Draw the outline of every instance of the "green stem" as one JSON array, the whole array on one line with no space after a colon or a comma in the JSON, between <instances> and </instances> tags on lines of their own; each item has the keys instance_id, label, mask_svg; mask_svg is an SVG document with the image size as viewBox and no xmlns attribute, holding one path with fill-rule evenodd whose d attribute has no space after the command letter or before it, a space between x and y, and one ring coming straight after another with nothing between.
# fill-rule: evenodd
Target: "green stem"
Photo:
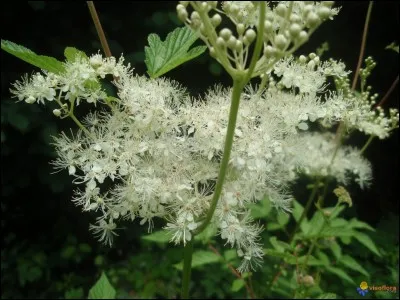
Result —
<instances>
[{"instance_id":1,"label":"green stem","mask_svg":"<svg viewBox=\"0 0 400 300\"><path fill-rule=\"evenodd\" d=\"M191 265L192 261L193 247L194 239L192 238L191 240L187 242L184 248L184 258L183 273L182 286L181 295L181 299L189 299L189 287L191 275Z\"/></svg>"},{"instance_id":2,"label":"green stem","mask_svg":"<svg viewBox=\"0 0 400 300\"><path fill-rule=\"evenodd\" d=\"M223 185L227 171L231 150L232 148L237 117L240 101L240 97L243 90L244 85L242 80L234 80L233 87L229 117L228 127L225 141L224 150L219 172L217 181L214 193L211 204L205 219L201 226L197 230L195 234L197 234L201 232L207 227L211 220L221 194Z\"/></svg>"},{"instance_id":3,"label":"green stem","mask_svg":"<svg viewBox=\"0 0 400 300\"><path fill-rule=\"evenodd\" d=\"M233 86L228 126L226 135L223 155L217 180L211 204L204 221L198 228L194 234L197 234L203 231L209 224L215 211L218 201L221 195L223 185L227 171L228 166L233 143L235 129L236 127L237 116L239 107L241 94L246 83L250 80L252 73L255 69L256 63L260 55L263 42L263 37L266 6L264 2L260 2L260 10L259 29L255 48L250 65L243 77L243 72L234 72L237 73L233 76Z\"/></svg>"},{"instance_id":4,"label":"green stem","mask_svg":"<svg viewBox=\"0 0 400 300\"><path fill-rule=\"evenodd\" d=\"M376 136L371 135L364 146L363 147L360 151L360 154L363 154L364 152L370 144L374 138Z\"/></svg>"}]
</instances>

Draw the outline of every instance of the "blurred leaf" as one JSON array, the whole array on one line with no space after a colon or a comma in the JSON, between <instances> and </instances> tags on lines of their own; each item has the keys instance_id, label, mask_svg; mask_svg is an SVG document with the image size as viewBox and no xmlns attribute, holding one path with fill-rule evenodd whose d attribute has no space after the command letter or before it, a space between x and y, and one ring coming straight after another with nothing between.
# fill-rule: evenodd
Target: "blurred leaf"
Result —
<instances>
[{"instance_id":1,"label":"blurred leaf","mask_svg":"<svg viewBox=\"0 0 400 300\"><path fill-rule=\"evenodd\" d=\"M282 212L278 211L277 219L278 225L279 223L282 227L284 226L289 222L290 216L289 214Z\"/></svg>"},{"instance_id":2,"label":"blurred leaf","mask_svg":"<svg viewBox=\"0 0 400 300\"><path fill-rule=\"evenodd\" d=\"M76 250L75 246L69 245L71 246L68 246L63 249L62 249L61 253L61 257L65 259L69 259L73 257L75 255L76 251Z\"/></svg>"},{"instance_id":3,"label":"blurred leaf","mask_svg":"<svg viewBox=\"0 0 400 300\"><path fill-rule=\"evenodd\" d=\"M352 278L344 271L342 269L330 266L326 266L326 269L327 271L336 275L345 281L346 281L351 284L355 286L356 284Z\"/></svg>"},{"instance_id":4,"label":"blurred leaf","mask_svg":"<svg viewBox=\"0 0 400 300\"><path fill-rule=\"evenodd\" d=\"M210 251L209 251L200 250L193 253L192 262L192 268L194 268L202 266L206 264L215 263L220 261L221 259L218 255ZM179 263L173 266L179 270L183 270L183 261Z\"/></svg>"},{"instance_id":5,"label":"blurred leaf","mask_svg":"<svg viewBox=\"0 0 400 300\"><path fill-rule=\"evenodd\" d=\"M357 240L371 251L380 257L381 257L381 255L377 248L375 244L370 237L363 233L357 232L354 234L354 238L357 239Z\"/></svg>"},{"instance_id":6,"label":"blurred leaf","mask_svg":"<svg viewBox=\"0 0 400 300\"><path fill-rule=\"evenodd\" d=\"M9 123L15 128L22 132L26 132L30 124L30 120L23 115L18 113L15 113L8 119Z\"/></svg>"},{"instance_id":7,"label":"blurred leaf","mask_svg":"<svg viewBox=\"0 0 400 300\"><path fill-rule=\"evenodd\" d=\"M317 299L337 299L337 295L333 293L324 293L317 297Z\"/></svg>"},{"instance_id":8,"label":"blurred leaf","mask_svg":"<svg viewBox=\"0 0 400 300\"><path fill-rule=\"evenodd\" d=\"M364 275L368 277L369 278L370 276L368 272L358 263L355 259L348 255L343 255L339 261L339 263L340 263L347 267Z\"/></svg>"},{"instance_id":9,"label":"blurred leaf","mask_svg":"<svg viewBox=\"0 0 400 300\"><path fill-rule=\"evenodd\" d=\"M257 202L256 204L252 204L248 205L248 209L249 208L251 212L251 216L256 219L267 217L270 212L272 208L271 202L268 197L264 197L262 200Z\"/></svg>"},{"instance_id":10,"label":"blurred leaf","mask_svg":"<svg viewBox=\"0 0 400 300\"><path fill-rule=\"evenodd\" d=\"M64 51L64 55L69 62L73 62L75 61L77 57L82 57L88 59L89 59L85 52L84 52L73 47L66 47Z\"/></svg>"},{"instance_id":11,"label":"blurred leaf","mask_svg":"<svg viewBox=\"0 0 400 300\"><path fill-rule=\"evenodd\" d=\"M364 222L360 221L355 218L353 218L348 222L348 226L350 226L352 228L362 229L366 229L371 231L375 231L375 229L373 228L368 224Z\"/></svg>"},{"instance_id":12,"label":"blurred leaf","mask_svg":"<svg viewBox=\"0 0 400 300\"><path fill-rule=\"evenodd\" d=\"M340 245L335 241L334 241L330 243L330 248L336 259L339 260L341 258L342 254L342 250Z\"/></svg>"},{"instance_id":13,"label":"blurred leaf","mask_svg":"<svg viewBox=\"0 0 400 300\"><path fill-rule=\"evenodd\" d=\"M79 250L82 252L86 253L90 253L92 250L89 244L85 243L81 243L83 244L79 244Z\"/></svg>"},{"instance_id":14,"label":"blurred leaf","mask_svg":"<svg viewBox=\"0 0 400 300\"><path fill-rule=\"evenodd\" d=\"M1 48L5 51L19 58L24 61L44 70L57 74L62 73L65 69L63 63L52 57L40 55L35 54L33 51L22 46L7 40L1 39Z\"/></svg>"},{"instance_id":15,"label":"blurred leaf","mask_svg":"<svg viewBox=\"0 0 400 300\"><path fill-rule=\"evenodd\" d=\"M229 262L236 258L237 258L237 251L234 249L229 249L224 251L224 257L227 262Z\"/></svg>"},{"instance_id":16,"label":"blurred leaf","mask_svg":"<svg viewBox=\"0 0 400 300\"><path fill-rule=\"evenodd\" d=\"M292 247L288 244L285 242L277 240L277 238L278 237L274 236L269 239L269 240L271 244L276 250L280 252L284 252L286 250L292 250Z\"/></svg>"},{"instance_id":17,"label":"blurred leaf","mask_svg":"<svg viewBox=\"0 0 400 300\"><path fill-rule=\"evenodd\" d=\"M88 299L115 299L116 292L114 288L113 288L104 272L102 272L102 274L100 278L92 288L90 289Z\"/></svg>"},{"instance_id":18,"label":"blurred leaf","mask_svg":"<svg viewBox=\"0 0 400 300\"><path fill-rule=\"evenodd\" d=\"M238 291L245 286L244 280L242 279L236 278L238 279L235 279L232 283L231 290L232 292L236 292Z\"/></svg>"},{"instance_id":19,"label":"blurred leaf","mask_svg":"<svg viewBox=\"0 0 400 300\"><path fill-rule=\"evenodd\" d=\"M293 207L292 214L297 223L298 222L304 210L304 208L301 204L294 200L293 203Z\"/></svg>"},{"instance_id":20,"label":"blurred leaf","mask_svg":"<svg viewBox=\"0 0 400 300\"><path fill-rule=\"evenodd\" d=\"M162 230L161 231L157 231L152 233L151 234L142 236L142 239L145 240L153 242L162 243L167 243L170 241L171 237L170 231Z\"/></svg>"},{"instance_id":21,"label":"blurred leaf","mask_svg":"<svg viewBox=\"0 0 400 300\"><path fill-rule=\"evenodd\" d=\"M207 47L205 46L199 46L189 50L190 47L198 38L197 34L187 27L176 28L173 32L169 33L165 41L163 43L157 34L150 34L148 38L149 46L145 46L145 63L147 67L147 72L151 78L156 78L184 63L198 56L204 52Z\"/></svg>"},{"instance_id":22,"label":"blurred leaf","mask_svg":"<svg viewBox=\"0 0 400 300\"><path fill-rule=\"evenodd\" d=\"M398 53L399 53L399 45L394 42L393 42L387 46L386 47L385 49L393 50L394 51Z\"/></svg>"},{"instance_id":23,"label":"blurred leaf","mask_svg":"<svg viewBox=\"0 0 400 300\"><path fill-rule=\"evenodd\" d=\"M67 299L83 299L84 297L84 293L83 288L79 287L81 288L71 288L66 291L64 295L64 298Z\"/></svg>"},{"instance_id":24,"label":"blurred leaf","mask_svg":"<svg viewBox=\"0 0 400 300\"><path fill-rule=\"evenodd\" d=\"M316 211L313 216L309 222L309 229L307 233L306 232L306 236L313 236L318 235L324 225L325 221L323 216L321 212L320 211Z\"/></svg>"}]
</instances>

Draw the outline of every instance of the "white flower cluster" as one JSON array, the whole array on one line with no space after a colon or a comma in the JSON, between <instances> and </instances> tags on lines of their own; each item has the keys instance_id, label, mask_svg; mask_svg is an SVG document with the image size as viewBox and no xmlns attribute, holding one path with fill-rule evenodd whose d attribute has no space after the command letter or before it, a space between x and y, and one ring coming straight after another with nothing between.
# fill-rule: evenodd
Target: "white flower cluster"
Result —
<instances>
[{"instance_id":1,"label":"white flower cluster","mask_svg":"<svg viewBox=\"0 0 400 300\"><path fill-rule=\"evenodd\" d=\"M58 157L53 163L57 169L68 169L76 184L84 184L84 188L76 191L73 201L85 211L95 211L101 213L96 226L91 224L91 230L105 243L111 244L119 219L141 219L140 224L148 223L149 230L152 230L154 216L168 220L165 228L171 232L172 240L177 243L189 241L209 209L219 168L228 121L231 91L218 86L210 90L204 99L193 99L176 83L163 79L154 80L132 75L132 71L122 65L123 57L117 64L114 58L103 59L98 53L88 60L80 59L66 65L66 72L62 75L33 75L33 79L18 83L15 92L20 99L35 97L35 101L46 98L49 94L50 85L37 86L38 80L45 82L58 81L50 88L57 89L71 102L70 92L77 99L91 99L86 86L79 83L78 77L86 80L112 74L119 77L114 82L118 89L119 99L110 112L105 111L88 114L83 123L86 129L70 137L63 133L54 139ZM317 64L310 68L309 62L295 62L292 57L278 63L274 71L280 77L280 81L273 83L260 95L249 86L243 96L238 116L234 143L225 184L211 223L226 243L236 248L243 261L238 270L245 271L259 264L264 254L259 240L260 226L252 222L246 205L267 196L275 206L289 212L291 197L286 188L302 172L312 175L332 176L346 185L353 176L362 188L371 180L371 169L369 163L361 157L358 150L344 147L339 150L333 163L331 161L335 147L332 136L305 132L309 122L321 121L327 123L347 119L350 99L334 93L318 96L316 92L322 92L326 76L346 73L340 64L333 62ZM295 68L300 80L290 81L291 68ZM278 87L297 87L299 92Z\"/></svg>"},{"instance_id":2,"label":"white flower cluster","mask_svg":"<svg viewBox=\"0 0 400 300\"><path fill-rule=\"evenodd\" d=\"M78 105L81 100L96 104L97 101L104 100L107 96L105 92L101 90L101 86L99 82L99 78L103 78L109 74L118 77L120 73L127 72L127 67L123 65L123 57L118 62L114 57L103 59L98 53L89 59L80 55L76 56L74 61L69 61L64 64L64 71L59 74L43 71L43 74L38 72L32 75L30 78L26 77L20 82L14 83L14 89L10 91L15 94L19 100L31 103L39 102L43 104L47 101L56 101L60 104L65 113L68 107L66 103L74 102Z\"/></svg>"},{"instance_id":3,"label":"white flower cluster","mask_svg":"<svg viewBox=\"0 0 400 300\"><path fill-rule=\"evenodd\" d=\"M202 223L209 209L217 178L228 125L228 114L231 102L231 90L217 86L209 91L203 99L193 99L177 83L164 79L150 79L133 75L129 66L123 66L123 56L118 60L96 54L89 58L80 56L64 65L65 71L58 74L46 72L38 73L15 84L13 92L19 99L30 103L56 100L65 115L73 116L73 106L83 100L94 104L107 98L98 80L112 74L118 93L118 99L112 103L107 102L111 109L88 114L76 136L68 136L64 133L54 139L58 157L54 164L57 169L67 169L76 184L84 184L83 188L76 190L73 201L85 210L101 213L96 225L89 227L102 241L110 245L116 232L118 220L139 218L141 225L147 223L150 232L155 216L167 220L166 228L171 234L171 241L185 244ZM332 176L345 185L353 178L362 187L367 186L372 176L371 166L355 148L343 147L336 151L333 135L327 134L307 133L310 123L319 122L328 127L342 120L349 127L384 138L398 125L398 111L392 110L389 118L385 117L381 109L371 110L376 98L369 96L369 91L359 96L348 90L343 90L338 93L325 91L327 77L343 80L348 74L343 63L333 61L321 62L318 56L311 54L307 57L279 59L301 44L319 24L337 13L330 2L315 4L283 2L268 8L266 13L264 51L256 66L255 76L270 75L267 89L255 92L250 85L243 94L237 120L233 146L225 181L211 224L230 247L235 247L243 260L239 270L245 271L258 265L264 253L258 238L262 228L251 220L248 204L267 196L277 208L290 212L291 196L287 187L302 173L317 176ZM214 29L222 22L219 13L209 18L208 13L217 7L216 1L190 2L195 9L189 18L187 11L188 1L182 1L178 8L179 17L199 32L211 50L224 51L232 63L245 68L250 44L255 40L255 32L251 27L258 26L257 2L229 1L224 3L223 10L237 26L238 38L225 28L211 35L209 25Z\"/></svg>"}]
</instances>

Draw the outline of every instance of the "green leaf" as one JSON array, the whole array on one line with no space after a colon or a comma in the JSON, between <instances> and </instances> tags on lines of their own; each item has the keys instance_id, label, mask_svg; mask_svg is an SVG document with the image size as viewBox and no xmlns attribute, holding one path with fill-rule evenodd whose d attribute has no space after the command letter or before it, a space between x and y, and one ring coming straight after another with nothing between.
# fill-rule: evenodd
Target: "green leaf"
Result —
<instances>
[{"instance_id":1,"label":"green leaf","mask_svg":"<svg viewBox=\"0 0 400 300\"><path fill-rule=\"evenodd\" d=\"M198 38L197 34L187 27L176 28L173 32L169 33L165 41L163 43L157 34L150 34L148 38L149 46L145 46L145 63L147 67L147 72L151 78L156 78L184 63L198 56L204 52L207 46L201 46L193 48L189 50L191 46Z\"/></svg>"},{"instance_id":2,"label":"green leaf","mask_svg":"<svg viewBox=\"0 0 400 300\"><path fill-rule=\"evenodd\" d=\"M194 268L202 266L207 264L219 262L221 259L218 255L210 251L209 251L200 250L193 253L192 262L192 268ZM173 266L179 270L183 270L183 261L179 263Z\"/></svg>"},{"instance_id":3,"label":"green leaf","mask_svg":"<svg viewBox=\"0 0 400 300\"><path fill-rule=\"evenodd\" d=\"M352 278L344 271L342 269L330 266L326 266L326 269L327 271L336 275L345 281L353 285L356 285Z\"/></svg>"},{"instance_id":4,"label":"green leaf","mask_svg":"<svg viewBox=\"0 0 400 300\"><path fill-rule=\"evenodd\" d=\"M399 45L394 42L393 42L387 46L386 47L385 49L393 50L394 51L398 53L399 53Z\"/></svg>"},{"instance_id":5,"label":"green leaf","mask_svg":"<svg viewBox=\"0 0 400 300\"><path fill-rule=\"evenodd\" d=\"M355 218L352 218L348 223L348 225L352 228L362 229L366 229L371 231L375 231L375 229L373 228L368 224L364 222L360 221Z\"/></svg>"},{"instance_id":6,"label":"green leaf","mask_svg":"<svg viewBox=\"0 0 400 300\"><path fill-rule=\"evenodd\" d=\"M19 58L24 61L44 70L57 74L62 73L65 69L63 63L52 57L40 55L35 54L33 51L22 46L7 40L1 40L1 48L5 51Z\"/></svg>"},{"instance_id":7,"label":"green leaf","mask_svg":"<svg viewBox=\"0 0 400 300\"><path fill-rule=\"evenodd\" d=\"M298 222L304 210L304 208L301 204L296 201L293 201L293 209L292 214L297 223Z\"/></svg>"},{"instance_id":8,"label":"green leaf","mask_svg":"<svg viewBox=\"0 0 400 300\"><path fill-rule=\"evenodd\" d=\"M370 276L368 272L358 263L355 259L348 255L343 255L340 260L339 263L343 264L345 266L362 274L368 277L369 278Z\"/></svg>"},{"instance_id":9,"label":"green leaf","mask_svg":"<svg viewBox=\"0 0 400 300\"><path fill-rule=\"evenodd\" d=\"M318 234L321 230L324 225L325 222L321 212L320 211L316 211L318 212L315 212L309 223L309 229L307 233L306 232L306 236L314 236Z\"/></svg>"},{"instance_id":10,"label":"green leaf","mask_svg":"<svg viewBox=\"0 0 400 300\"><path fill-rule=\"evenodd\" d=\"M115 299L116 293L115 289L113 288L104 272L102 272L102 274L100 278L92 288L90 289L88 299Z\"/></svg>"},{"instance_id":11,"label":"green leaf","mask_svg":"<svg viewBox=\"0 0 400 300\"><path fill-rule=\"evenodd\" d=\"M283 227L284 226L288 223L290 218L289 214L282 212L278 212L277 218L277 222Z\"/></svg>"},{"instance_id":12,"label":"green leaf","mask_svg":"<svg viewBox=\"0 0 400 300\"><path fill-rule=\"evenodd\" d=\"M237 258L237 251L234 249L229 249L224 251L224 257L227 262L229 262L236 258Z\"/></svg>"},{"instance_id":13,"label":"green leaf","mask_svg":"<svg viewBox=\"0 0 400 300\"><path fill-rule=\"evenodd\" d=\"M30 122L28 118L22 114L16 113L11 117L9 118L9 122L13 127L17 129L21 132L27 132L28 128L29 128Z\"/></svg>"},{"instance_id":14,"label":"green leaf","mask_svg":"<svg viewBox=\"0 0 400 300\"><path fill-rule=\"evenodd\" d=\"M366 247L372 252L376 254L376 255L380 257L381 255L377 248L375 244L370 237L363 233L357 232L355 232L354 237L355 238L362 244Z\"/></svg>"},{"instance_id":15,"label":"green leaf","mask_svg":"<svg viewBox=\"0 0 400 300\"><path fill-rule=\"evenodd\" d=\"M276 250L280 252L284 252L286 248L286 250L292 250L291 246L287 243L277 240L277 238L278 237L274 236L269 239L269 240L271 244Z\"/></svg>"},{"instance_id":16,"label":"green leaf","mask_svg":"<svg viewBox=\"0 0 400 300\"><path fill-rule=\"evenodd\" d=\"M251 216L256 219L258 219L266 217L270 212L272 208L271 202L268 197L265 197L265 198L255 204L252 204L248 205L248 209L249 208L251 212Z\"/></svg>"},{"instance_id":17,"label":"green leaf","mask_svg":"<svg viewBox=\"0 0 400 300\"><path fill-rule=\"evenodd\" d=\"M88 59L89 59L85 53L86 52L84 52L73 47L66 47L64 51L64 55L68 61L73 62L78 58L76 57L82 57Z\"/></svg>"},{"instance_id":18,"label":"green leaf","mask_svg":"<svg viewBox=\"0 0 400 300\"><path fill-rule=\"evenodd\" d=\"M324 293L317 297L317 299L337 299L337 295L333 293Z\"/></svg>"},{"instance_id":19,"label":"green leaf","mask_svg":"<svg viewBox=\"0 0 400 300\"><path fill-rule=\"evenodd\" d=\"M171 237L170 231L162 230L161 231L157 231L152 233L148 235L142 236L142 239L145 240L158 243L167 243L170 241Z\"/></svg>"},{"instance_id":20,"label":"green leaf","mask_svg":"<svg viewBox=\"0 0 400 300\"><path fill-rule=\"evenodd\" d=\"M244 287L245 284L243 279L239 279L239 278L235 280L234 280L232 284L231 289L232 292L236 292L240 290L240 289Z\"/></svg>"},{"instance_id":21,"label":"green leaf","mask_svg":"<svg viewBox=\"0 0 400 300\"><path fill-rule=\"evenodd\" d=\"M277 223L271 222L269 222L266 227L266 230L269 231L275 231L281 229L283 226Z\"/></svg>"},{"instance_id":22,"label":"green leaf","mask_svg":"<svg viewBox=\"0 0 400 300\"><path fill-rule=\"evenodd\" d=\"M278 251L274 249L264 249L264 253L267 255L275 257L282 258L286 260L293 260L291 259L295 258L292 254L286 253L279 251Z\"/></svg>"},{"instance_id":23,"label":"green leaf","mask_svg":"<svg viewBox=\"0 0 400 300\"><path fill-rule=\"evenodd\" d=\"M335 241L330 243L330 248L336 259L339 260L341 258L342 254L342 250L340 245Z\"/></svg>"}]
</instances>

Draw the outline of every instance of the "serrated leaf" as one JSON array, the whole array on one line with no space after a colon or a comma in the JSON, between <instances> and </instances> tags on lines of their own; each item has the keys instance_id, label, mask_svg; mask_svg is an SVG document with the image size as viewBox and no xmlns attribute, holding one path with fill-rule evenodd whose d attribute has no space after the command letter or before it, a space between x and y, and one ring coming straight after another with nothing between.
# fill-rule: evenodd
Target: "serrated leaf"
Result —
<instances>
[{"instance_id":1,"label":"serrated leaf","mask_svg":"<svg viewBox=\"0 0 400 300\"><path fill-rule=\"evenodd\" d=\"M63 63L52 57L42 55L38 55L29 49L10 41L6 40L1 40L1 48L5 51L19 58L24 61L44 70L57 74L62 73L65 69Z\"/></svg>"},{"instance_id":2,"label":"serrated leaf","mask_svg":"<svg viewBox=\"0 0 400 300\"><path fill-rule=\"evenodd\" d=\"M200 250L193 253L192 262L192 268L194 268L202 266L207 264L219 262L221 259L218 255L210 251L209 251ZM173 266L179 270L183 270L183 261L179 263Z\"/></svg>"},{"instance_id":3,"label":"serrated leaf","mask_svg":"<svg viewBox=\"0 0 400 300\"><path fill-rule=\"evenodd\" d=\"M358 263L355 259L348 255L343 255L340 260L339 263L340 263L347 267L364 275L368 277L369 278L370 276L368 272Z\"/></svg>"},{"instance_id":4,"label":"serrated leaf","mask_svg":"<svg viewBox=\"0 0 400 300\"><path fill-rule=\"evenodd\" d=\"M149 46L145 46L145 63L147 67L147 72L151 78L156 78L184 63L198 56L204 52L207 46L199 46L188 50L198 38L197 34L187 27L182 28L176 28L173 32L169 33L164 43L157 34L150 34L148 38Z\"/></svg>"},{"instance_id":5,"label":"serrated leaf","mask_svg":"<svg viewBox=\"0 0 400 300\"><path fill-rule=\"evenodd\" d=\"M372 252L379 256L380 257L381 255L375 244L370 237L363 233L357 232L355 232L354 237L355 238L362 244L366 247Z\"/></svg>"},{"instance_id":6,"label":"serrated leaf","mask_svg":"<svg viewBox=\"0 0 400 300\"><path fill-rule=\"evenodd\" d=\"M231 290L232 292L236 292L240 290L240 289L244 287L245 284L243 279L238 279L240 278L236 279L232 282Z\"/></svg>"},{"instance_id":7,"label":"serrated leaf","mask_svg":"<svg viewBox=\"0 0 400 300\"><path fill-rule=\"evenodd\" d=\"M319 299L337 299L337 295L333 293L325 293L320 295L316 298Z\"/></svg>"},{"instance_id":8,"label":"serrated leaf","mask_svg":"<svg viewBox=\"0 0 400 300\"><path fill-rule=\"evenodd\" d=\"M88 299L115 299L116 293L115 289L113 288L104 272L102 272L102 274L100 278L92 288L90 289Z\"/></svg>"},{"instance_id":9,"label":"serrated leaf","mask_svg":"<svg viewBox=\"0 0 400 300\"><path fill-rule=\"evenodd\" d=\"M86 54L86 53L73 47L66 47L64 51L64 55L68 61L73 62L78 58L76 57L82 57L88 59L89 59Z\"/></svg>"},{"instance_id":10,"label":"serrated leaf","mask_svg":"<svg viewBox=\"0 0 400 300\"><path fill-rule=\"evenodd\" d=\"M330 266L326 266L326 270L336 275L345 281L353 285L356 285L352 278L344 271L341 269L334 267Z\"/></svg>"},{"instance_id":11,"label":"serrated leaf","mask_svg":"<svg viewBox=\"0 0 400 300\"><path fill-rule=\"evenodd\" d=\"M159 231L157 231L152 233L148 235L142 236L142 239L145 240L158 243L168 243L172 237L169 231L163 230Z\"/></svg>"},{"instance_id":12,"label":"serrated leaf","mask_svg":"<svg viewBox=\"0 0 400 300\"><path fill-rule=\"evenodd\" d=\"M314 237L316 237L320 238L333 237L350 237L354 236L355 232L354 230L340 227L326 227L326 228L321 231L323 232L321 232Z\"/></svg>"}]
</instances>

